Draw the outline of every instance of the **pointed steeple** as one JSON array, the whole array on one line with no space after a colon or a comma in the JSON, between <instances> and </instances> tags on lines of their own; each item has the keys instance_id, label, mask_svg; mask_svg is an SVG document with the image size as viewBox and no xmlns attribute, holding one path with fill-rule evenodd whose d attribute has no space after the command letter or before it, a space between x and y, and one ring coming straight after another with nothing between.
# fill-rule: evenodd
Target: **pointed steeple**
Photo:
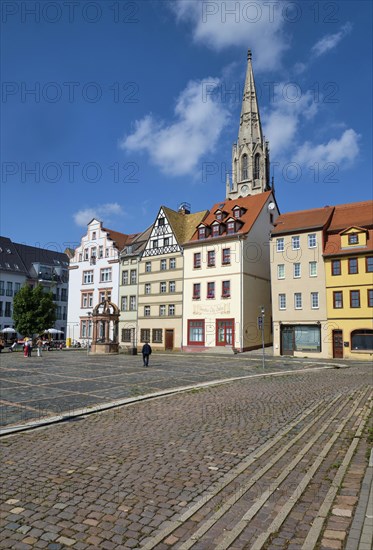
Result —
<instances>
[{"instance_id":1,"label":"pointed steeple","mask_svg":"<svg viewBox=\"0 0 373 550\"><path fill-rule=\"evenodd\" d=\"M232 159L232 188L227 188L226 197L232 199L264 192L270 188L269 175L269 149L268 144L263 136L253 71L251 50L248 50L247 68L237 143L233 144Z\"/></svg>"}]
</instances>

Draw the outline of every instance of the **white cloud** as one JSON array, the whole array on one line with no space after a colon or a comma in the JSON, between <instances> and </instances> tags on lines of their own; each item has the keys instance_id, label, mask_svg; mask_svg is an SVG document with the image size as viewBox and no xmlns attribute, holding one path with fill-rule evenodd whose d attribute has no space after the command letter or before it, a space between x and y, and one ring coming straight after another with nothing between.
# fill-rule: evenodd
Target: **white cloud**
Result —
<instances>
[{"instance_id":1,"label":"white cloud","mask_svg":"<svg viewBox=\"0 0 373 550\"><path fill-rule=\"evenodd\" d=\"M288 47L288 42L283 29L285 21L281 9L281 3L272 3L265 0L257 0L253 2L242 2L226 0L216 0L212 2L208 2L201 0L179 0L168 3L170 7L178 22L186 22L191 24L193 28L193 38L196 43L204 44L216 51L220 51L228 47L235 46L253 49L256 70L271 70L279 67L282 54Z\"/></svg>"},{"instance_id":2,"label":"white cloud","mask_svg":"<svg viewBox=\"0 0 373 550\"><path fill-rule=\"evenodd\" d=\"M314 95L312 91L308 91L304 92L296 83L282 83L275 84L272 97L271 108L264 111L263 122L264 131L266 138L270 140L271 153L275 156L282 154L293 146L302 120L311 120L317 113L320 103L314 101Z\"/></svg>"},{"instance_id":3,"label":"white cloud","mask_svg":"<svg viewBox=\"0 0 373 550\"><path fill-rule=\"evenodd\" d=\"M112 215L123 215L123 211L121 206L117 203L105 203L107 204L100 205L96 207L90 207L80 210L73 214L74 221L76 225L85 227L94 217L101 221L108 221Z\"/></svg>"},{"instance_id":4,"label":"white cloud","mask_svg":"<svg viewBox=\"0 0 373 550\"><path fill-rule=\"evenodd\" d=\"M145 151L149 156L151 160L163 173L174 176L194 174L201 158L214 150L222 131L227 124L230 116L228 106L221 101L218 93L221 82L218 78L208 78L201 81L191 81L178 97L175 108L175 120L171 122L157 120L151 113L135 123L135 129L133 133L124 137L118 145L125 151Z\"/></svg>"},{"instance_id":5,"label":"white cloud","mask_svg":"<svg viewBox=\"0 0 373 550\"><path fill-rule=\"evenodd\" d=\"M341 167L351 165L358 155L359 153L359 143L360 135L356 133L353 129L346 129L339 139L331 139L328 143L316 145L308 141L298 148L294 160L301 164L311 164L318 163L323 166L327 163L334 163Z\"/></svg>"},{"instance_id":6,"label":"white cloud","mask_svg":"<svg viewBox=\"0 0 373 550\"><path fill-rule=\"evenodd\" d=\"M352 25L348 21L341 29L338 33L326 35L315 44L312 48L312 53L314 53L316 57L318 57L331 50L335 48L339 43L342 39L350 33L352 29Z\"/></svg>"}]
</instances>

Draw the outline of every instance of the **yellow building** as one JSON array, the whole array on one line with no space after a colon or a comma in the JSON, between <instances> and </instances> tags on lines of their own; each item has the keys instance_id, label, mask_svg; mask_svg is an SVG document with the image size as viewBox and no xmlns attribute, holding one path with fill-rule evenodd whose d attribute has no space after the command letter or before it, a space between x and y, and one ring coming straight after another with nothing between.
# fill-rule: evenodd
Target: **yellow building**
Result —
<instances>
[{"instance_id":1,"label":"yellow building","mask_svg":"<svg viewBox=\"0 0 373 550\"><path fill-rule=\"evenodd\" d=\"M328 329L329 355L336 358L373 359L373 354L373 201L335 206L332 219L325 236L324 258L325 266Z\"/></svg>"}]
</instances>

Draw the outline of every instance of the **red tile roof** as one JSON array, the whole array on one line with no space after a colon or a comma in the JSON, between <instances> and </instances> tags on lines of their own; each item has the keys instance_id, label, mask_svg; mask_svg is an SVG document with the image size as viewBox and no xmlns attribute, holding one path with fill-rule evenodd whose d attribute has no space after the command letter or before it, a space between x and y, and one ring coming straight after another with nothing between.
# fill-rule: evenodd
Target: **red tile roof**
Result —
<instances>
[{"instance_id":1,"label":"red tile roof","mask_svg":"<svg viewBox=\"0 0 373 550\"><path fill-rule=\"evenodd\" d=\"M334 206L335 208L331 223L327 231L334 232L339 231L353 226L366 227L373 226L373 201L352 203Z\"/></svg>"},{"instance_id":2,"label":"red tile roof","mask_svg":"<svg viewBox=\"0 0 373 550\"><path fill-rule=\"evenodd\" d=\"M367 242L366 246L362 247L356 246L351 246L347 248L341 248L341 237L340 233L332 233L327 235L327 239L324 248L323 256L335 256L348 255L352 256L356 254L369 253L373 251L373 229L368 229Z\"/></svg>"},{"instance_id":3,"label":"red tile roof","mask_svg":"<svg viewBox=\"0 0 373 550\"><path fill-rule=\"evenodd\" d=\"M320 208L286 213L279 216L276 220L274 229L272 231L272 235L277 235L299 231L322 228L328 223L333 211L333 207L327 206Z\"/></svg>"},{"instance_id":4,"label":"red tile roof","mask_svg":"<svg viewBox=\"0 0 373 550\"><path fill-rule=\"evenodd\" d=\"M221 210L225 212L227 216L222 220L223 224L228 218L233 218L243 224L235 234L244 234L249 232L269 197L270 197L273 192L269 191L263 193L238 199L221 201L213 205L205 219L203 219L203 223L205 226L209 226L217 219L214 213L217 210ZM244 214L239 218L234 218L233 209L235 206L239 206L246 210ZM191 241L195 241L198 240L198 230L196 230L192 236ZM217 239L210 235L203 240Z\"/></svg>"},{"instance_id":5,"label":"red tile roof","mask_svg":"<svg viewBox=\"0 0 373 550\"><path fill-rule=\"evenodd\" d=\"M108 237L113 241L116 247L119 251L121 251L125 245L129 244L139 235L138 233L129 235L125 234L102 227L102 230L107 232L108 233Z\"/></svg>"}]
</instances>

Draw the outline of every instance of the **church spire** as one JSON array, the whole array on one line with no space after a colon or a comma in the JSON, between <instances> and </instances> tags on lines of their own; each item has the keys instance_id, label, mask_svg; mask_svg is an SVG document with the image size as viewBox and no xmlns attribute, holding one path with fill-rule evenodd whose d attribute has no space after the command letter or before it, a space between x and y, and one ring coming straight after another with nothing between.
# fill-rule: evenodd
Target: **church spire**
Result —
<instances>
[{"instance_id":1,"label":"church spire","mask_svg":"<svg viewBox=\"0 0 373 550\"><path fill-rule=\"evenodd\" d=\"M248 50L247 63L247 68L237 143L233 144L232 159L232 188L227 185L227 198L235 198L264 192L270 188L269 177L269 149L268 144L263 136L252 64L252 57L251 50Z\"/></svg>"}]
</instances>

